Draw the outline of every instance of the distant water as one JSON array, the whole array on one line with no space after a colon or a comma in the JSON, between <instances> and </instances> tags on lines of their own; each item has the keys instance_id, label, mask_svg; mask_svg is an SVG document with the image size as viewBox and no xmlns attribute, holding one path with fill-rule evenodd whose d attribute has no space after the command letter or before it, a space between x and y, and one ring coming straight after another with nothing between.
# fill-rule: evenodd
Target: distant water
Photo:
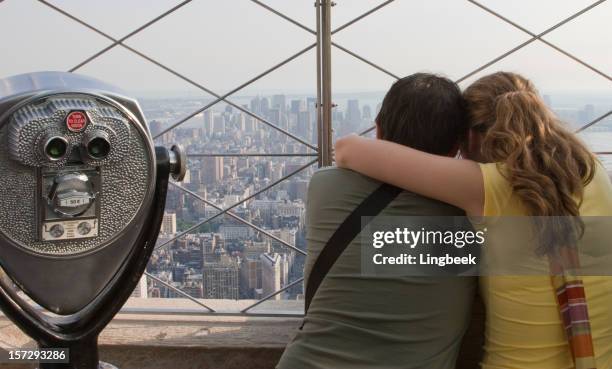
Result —
<instances>
[{"instance_id":1,"label":"distant water","mask_svg":"<svg viewBox=\"0 0 612 369\"><path fill-rule=\"evenodd\" d=\"M594 131L592 132L584 132L579 135L593 151L598 152L612 152L612 131ZM612 155L601 155L600 158L609 171L612 171Z\"/></svg>"}]
</instances>

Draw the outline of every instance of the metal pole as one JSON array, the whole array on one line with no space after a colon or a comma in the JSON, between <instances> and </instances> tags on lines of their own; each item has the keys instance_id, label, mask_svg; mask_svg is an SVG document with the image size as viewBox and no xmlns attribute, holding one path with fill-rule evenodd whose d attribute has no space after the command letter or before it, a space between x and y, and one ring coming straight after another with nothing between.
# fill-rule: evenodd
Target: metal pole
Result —
<instances>
[{"instance_id":1,"label":"metal pole","mask_svg":"<svg viewBox=\"0 0 612 369\"><path fill-rule=\"evenodd\" d=\"M318 167L323 167L322 150L323 145L322 138L323 127L322 118L322 108L321 85L322 76L321 73L321 10L320 12L321 5L320 0L316 0L314 5L316 9L316 49L317 89L317 99L316 103L317 121L317 135L318 157Z\"/></svg>"},{"instance_id":2,"label":"metal pole","mask_svg":"<svg viewBox=\"0 0 612 369\"><path fill-rule=\"evenodd\" d=\"M322 121L322 129L321 133L322 137L321 148L320 146L322 166L331 166L333 161L332 123L332 90L331 86L332 82L331 77L331 14L332 0L320 0L321 26L320 32L321 58L321 69Z\"/></svg>"}]
</instances>

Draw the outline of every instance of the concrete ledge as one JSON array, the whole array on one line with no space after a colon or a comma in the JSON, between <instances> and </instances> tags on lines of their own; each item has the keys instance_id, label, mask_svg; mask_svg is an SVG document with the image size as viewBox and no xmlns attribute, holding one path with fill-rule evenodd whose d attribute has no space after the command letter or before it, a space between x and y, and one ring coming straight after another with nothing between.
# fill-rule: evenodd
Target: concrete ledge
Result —
<instances>
[{"instance_id":1,"label":"concrete ledge","mask_svg":"<svg viewBox=\"0 0 612 369\"><path fill-rule=\"evenodd\" d=\"M174 315L135 314L131 313L118 315L100 335L100 351L101 359L117 366L122 369L271 369L275 367L287 343L291 340L301 323L301 318L193 315L189 314ZM464 339L456 369L473 369L478 367L482 356L484 321L484 307L478 298L473 308L470 325ZM5 317L0 316L0 350L14 348L34 348L36 344ZM137 308L172 306L182 309L192 306L193 302L177 299L157 301L153 298L139 301L130 301L130 307ZM35 365L16 365L0 364L0 369L32 369Z\"/></svg>"},{"instance_id":2,"label":"concrete ledge","mask_svg":"<svg viewBox=\"0 0 612 369\"><path fill-rule=\"evenodd\" d=\"M107 361L123 369L147 369L151 368L168 369L216 368L231 369L272 369L278 361L286 345L293 336L301 322L300 318L281 318L230 316L190 315L163 315L119 314L102 333L99 340L101 360ZM5 317L0 317L0 349L34 348L36 344ZM138 301L130 301L130 306L140 305L141 309L157 303L153 299ZM17 369L34 368L34 365L16 365L0 364L1 369ZM178 299L173 301L178 307L191 306L192 302ZM163 304L170 304L173 300L164 299Z\"/></svg>"},{"instance_id":3,"label":"concrete ledge","mask_svg":"<svg viewBox=\"0 0 612 369\"><path fill-rule=\"evenodd\" d=\"M111 346L103 345L100 353L103 360L115 364L121 369L142 368L175 369L261 369L274 368L285 347L271 348L258 348L248 347L236 348L176 347L154 347L132 346Z\"/></svg>"},{"instance_id":4,"label":"concrete ledge","mask_svg":"<svg viewBox=\"0 0 612 369\"><path fill-rule=\"evenodd\" d=\"M234 318L212 321L174 321L147 316L131 316L125 320L121 317L113 321L100 335L100 355L102 360L112 363L123 369L138 369L157 368L161 369L222 368L226 369L273 368L302 320L296 319L272 318ZM3 317L0 321L0 339L2 348L33 348L36 344ZM0 365L0 368L13 368L17 369L34 368L34 365Z\"/></svg>"},{"instance_id":5,"label":"concrete ledge","mask_svg":"<svg viewBox=\"0 0 612 369\"><path fill-rule=\"evenodd\" d=\"M259 369L274 368L283 352L283 348L271 348L255 349L251 348L231 349L186 348L182 347L173 348L169 347L156 348L137 346L109 346L103 345L99 348L102 360L112 363L122 369L176 369ZM0 364L1 369L36 369L35 365L22 364L18 365L8 364Z\"/></svg>"}]
</instances>

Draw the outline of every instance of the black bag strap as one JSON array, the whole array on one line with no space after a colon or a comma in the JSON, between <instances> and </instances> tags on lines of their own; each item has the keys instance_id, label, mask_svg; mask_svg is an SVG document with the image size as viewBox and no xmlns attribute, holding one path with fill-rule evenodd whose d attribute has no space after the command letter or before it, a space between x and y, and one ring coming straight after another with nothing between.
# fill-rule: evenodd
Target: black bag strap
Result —
<instances>
[{"instance_id":1,"label":"black bag strap","mask_svg":"<svg viewBox=\"0 0 612 369\"><path fill-rule=\"evenodd\" d=\"M363 229L368 223L394 200L403 190L399 188L388 184L382 184L374 191L361 203L349 215L337 229L327 242L316 259L309 276L305 294L305 313L306 315L315 294L323 280L336 261L352 241ZM366 222L362 222L362 217L369 217Z\"/></svg>"}]
</instances>

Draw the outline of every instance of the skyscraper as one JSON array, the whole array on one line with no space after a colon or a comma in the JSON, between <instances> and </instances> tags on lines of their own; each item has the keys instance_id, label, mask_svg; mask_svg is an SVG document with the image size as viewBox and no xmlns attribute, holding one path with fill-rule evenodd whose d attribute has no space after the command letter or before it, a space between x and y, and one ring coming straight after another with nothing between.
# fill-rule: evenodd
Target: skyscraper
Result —
<instances>
[{"instance_id":1,"label":"skyscraper","mask_svg":"<svg viewBox=\"0 0 612 369\"><path fill-rule=\"evenodd\" d=\"M262 291L262 261L258 258L249 258L247 257L242 260L240 267L240 291L243 298L258 298Z\"/></svg>"},{"instance_id":2,"label":"skyscraper","mask_svg":"<svg viewBox=\"0 0 612 369\"><path fill-rule=\"evenodd\" d=\"M281 111L277 108L273 108L269 110L270 122L278 126L279 124L280 126L281 119L281 115L282 117Z\"/></svg>"},{"instance_id":3,"label":"skyscraper","mask_svg":"<svg viewBox=\"0 0 612 369\"><path fill-rule=\"evenodd\" d=\"M213 128L212 132L215 134L225 134L225 128L226 123L225 121L225 117L222 113L218 115L214 116L213 123Z\"/></svg>"},{"instance_id":4,"label":"skyscraper","mask_svg":"<svg viewBox=\"0 0 612 369\"><path fill-rule=\"evenodd\" d=\"M306 100L306 110L311 111L311 112L317 109L316 102L317 104L317 99L314 97L308 97Z\"/></svg>"},{"instance_id":5,"label":"skyscraper","mask_svg":"<svg viewBox=\"0 0 612 369\"><path fill-rule=\"evenodd\" d=\"M219 263L204 263L203 272L203 292L204 298L211 299L233 299L235 300L239 298L239 271L237 263L233 260Z\"/></svg>"},{"instance_id":6,"label":"skyscraper","mask_svg":"<svg viewBox=\"0 0 612 369\"><path fill-rule=\"evenodd\" d=\"M300 111L297 116L297 132L300 137L309 139L311 136L312 125L311 124L310 111Z\"/></svg>"},{"instance_id":7,"label":"skyscraper","mask_svg":"<svg viewBox=\"0 0 612 369\"><path fill-rule=\"evenodd\" d=\"M349 99L347 104L348 104L345 118L347 122L353 125L357 125L361 123L361 112L359 106L359 100L351 99Z\"/></svg>"},{"instance_id":8,"label":"skyscraper","mask_svg":"<svg viewBox=\"0 0 612 369\"><path fill-rule=\"evenodd\" d=\"M264 116L264 117L268 115L270 108L270 103L268 99L269 98L264 97L259 100L260 104L260 106L259 110L260 114Z\"/></svg>"},{"instance_id":9,"label":"skyscraper","mask_svg":"<svg viewBox=\"0 0 612 369\"><path fill-rule=\"evenodd\" d=\"M286 113L286 99L285 95L279 94L281 95L274 95L273 94L271 107L275 109L279 109L282 115Z\"/></svg>"},{"instance_id":10,"label":"skyscraper","mask_svg":"<svg viewBox=\"0 0 612 369\"><path fill-rule=\"evenodd\" d=\"M142 298L147 298L148 296L148 290L147 277L146 275L142 275L140 279L138 284L134 290L131 295L131 297Z\"/></svg>"},{"instance_id":11,"label":"skyscraper","mask_svg":"<svg viewBox=\"0 0 612 369\"><path fill-rule=\"evenodd\" d=\"M255 130L256 125L255 120L256 119L251 116L246 116L245 119L245 132L248 133L253 133Z\"/></svg>"},{"instance_id":12,"label":"skyscraper","mask_svg":"<svg viewBox=\"0 0 612 369\"><path fill-rule=\"evenodd\" d=\"M205 134L210 137L213 133L214 114L212 109L209 109L203 112L203 121Z\"/></svg>"},{"instance_id":13,"label":"skyscraper","mask_svg":"<svg viewBox=\"0 0 612 369\"><path fill-rule=\"evenodd\" d=\"M149 128L153 137L157 135L163 131L163 126L161 122L157 120L153 120L149 122Z\"/></svg>"},{"instance_id":14,"label":"skyscraper","mask_svg":"<svg viewBox=\"0 0 612 369\"><path fill-rule=\"evenodd\" d=\"M204 183L209 185L218 182L222 180L224 176L224 164L223 157L207 157L203 159L203 174L201 180Z\"/></svg>"},{"instance_id":15,"label":"skyscraper","mask_svg":"<svg viewBox=\"0 0 612 369\"><path fill-rule=\"evenodd\" d=\"M253 98L250 103L250 111L255 114L258 115L262 114L261 113L261 103L260 98L261 97L257 96Z\"/></svg>"},{"instance_id":16,"label":"skyscraper","mask_svg":"<svg viewBox=\"0 0 612 369\"><path fill-rule=\"evenodd\" d=\"M260 258L262 265L262 295L268 295L279 290L287 284L288 272L288 266L286 260L286 255L274 253L275 254L262 254ZM278 294L270 299L281 300L281 294Z\"/></svg>"},{"instance_id":17,"label":"skyscraper","mask_svg":"<svg viewBox=\"0 0 612 369\"><path fill-rule=\"evenodd\" d=\"M234 115L234 124L236 128L237 129L241 132L245 132L246 130L246 119L244 114L240 113Z\"/></svg>"},{"instance_id":18,"label":"skyscraper","mask_svg":"<svg viewBox=\"0 0 612 369\"><path fill-rule=\"evenodd\" d=\"M294 114L297 114L305 110L306 110L306 108L304 100L300 99L301 100L291 100L291 110L290 112Z\"/></svg>"},{"instance_id":19,"label":"skyscraper","mask_svg":"<svg viewBox=\"0 0 612 369\"><path fill-rule=\"evenodd\" d=\"M177 229L176 214L174 213L169 213L165 212L163 216L161 228L160 232L167 235L172 235L177 233Z\"/></svg>"}]
</instances>

